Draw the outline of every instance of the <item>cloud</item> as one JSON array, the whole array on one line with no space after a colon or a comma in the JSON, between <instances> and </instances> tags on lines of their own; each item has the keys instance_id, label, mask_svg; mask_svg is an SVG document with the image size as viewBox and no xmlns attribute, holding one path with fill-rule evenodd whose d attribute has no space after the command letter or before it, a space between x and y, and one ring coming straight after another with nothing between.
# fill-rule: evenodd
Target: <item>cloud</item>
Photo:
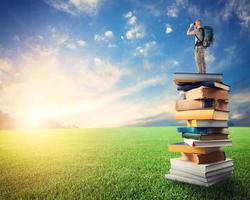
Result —
<instances>
[{"instance_id":1,"label":"cloud","mask_svg":"<svg viewBox=\"0 0 250 200\"><path fill-rule=\"evenodd\" d=\"M221 14L223 20L228 20L234 16L238 16L236 17L240 20L240 24L245 28L249 28L250 22L250 1L246 0L230 0L226 2L225 5L224 9L222 10L220 14Z\"/></svg>"},{"instance_id":2,"label":"cloud","mask_svg":"<svg viewBox=\"0 0 250 200\"><path fill-rule=\"evenodd\" d=\"M167 109L163 106L159 107L158 103L163 104L161 99L151 101L148 97L144 102L135 98L124 98L124 97L137 95L141 90L164 83L165 78L160 76L156 77L137 80L132 77L133 73L129 70L104 58L87 56L86 57L74 55L66 56L54 46L50 48L35 44L31 44L29 49L23 51L15 68L11 67L6 67L12 62L2 61L4 69L8 69L11 79L5 79L0 88L1 98L0 107L18 119L20 126L30 126L30 122L34 124L41 120L50 118L58 121L64 124L75 124L84 127L100 127L123 126L133 122L136 119L157 114L157 113ZM121 87L120 82L128 76L133 79L133 82L129 82Z\"/></svg>"},{"instance_id":3,"label":"cloud","mask_svg":"<svg viewBox=\"0 0 250 200\"><path fill-rule=\"evenodd\" d=\"M57 31L57 29L55 27L51 26L49 26L48 29L51 35L55 42L59 45L66 43L69 39L69 37L68 33L64 33Z\"/></svg>"},{"instance_id":4,"label":"cloud","mask_svg":"<svg viewBox=\"0 0 250 200\"><path fill-rule=\"evenodd\" d=\"M136 25L132 27L126 32L126 38L129 40L138 39L142 39L144 36L144 27L141 25Z\"/></svg>"},{"instance_id":5,"label":"cloud","mask_svg":"<svg viewBox=\"0 0 250 200\"><path fill-rule=\"evenodd\" d=\"M221 69L232 67L235 60L235 56L237 55L236 48L236 46L234 45L230 45L232 46L229 46L223 49L222 54L223 52L223 58L225 59L219 60L218 59L218 63L216 65L216 70L223 70Z\"/></svg>"},{"instance_id":6,"label":"cloud","mask_svg":"<svg viewBox=\"0 0 250 200\"><path fill-rule=\"evenodd\" d=\"M105 32L105 37L110 38L112 38L114 36L112 31L109 30Z\"/></svg>"},{"instance_id":7,"label":"cloud","mask_svg":"<svg viewBox=\"0 0 250 200\"><path fill-rule=\"evenodd\" d=\"M178 16L178 9L175 7L169 7L167 11L167 16L175 18Z\"/></svg>"},{"instance_id":8,"label":"cloud","mask_svg":"<svg viewBox=\"0 0 250 200\"><path fill-rule=\"evenodd\" d=\"M234 122L238 125L240 125L249 126L250 122L250 117L249 119L250 113L250 95L249 88L245 88L240 91L235 93L230 96L230 104L229 102L230 110L230 117L233 122L234 124Z\"/></svg>"},{"instance_id":9,"label":"cloud","mask_svg":"<svg viewBox=\"0 0 250 200\"><path fill-rule=\"evenodd\" d=\"M152 50L156 47L156 41L153 41L145 43L143 46L140 46L136 47L134 55L136 56L139 55L148 56Z\"/></svg>"},{"instance_id":10,"label":"cloud","mask_svg":"<svg viewBox=\"0 0 250 200\"><path fill-rule=\"evenodd\" d=\"M58 10L63 11L72 15L77 15L83 13L89 15L96 15L99 10L101 3L101 1L99 0L45 0L46 3L54 8Z\"/></svg>"},{"instance_id":11,"label":"cloud","mask_svg":"<svg viewBox=\"0 0 250 200\"><path fill-rule=\"evenodd\" d=\"M181 9L186 8L188 4L188 8L189 6L188 1L186 0L175 0L171 5L167 7L167 10L166 15L173 18L177 18Z\"/></svg>"},{"instance_id":12,"label":"cloud","mask_svg":"<svg viewBox=\"0 0 250 200\"><path fill-rule=\"evenodd\" d=\"M108 42L115 37L114 36L114 35L112 31L110 30L105 31L104 33L100 34L95 34L94 39L94 40L98 42L105 41L103 42Z\"/></svg>"},{"instance_id":13,"label":"cloud","mask_svg":"<svg viewBox=\"0 0 250 200\"><path fill-rule=\"evenodd\" d=\"M74 38L71 36L66 32L62 32L58 31L55 27L51 26L50 25L48 29L50 33L52 38L57 45L63 45L67 47L68 48L72 49L76 49L78 47L84 47L86 45L86 41L82 40L83 39L78 39ZM41 36L37 37L41 40L43 40L43 36Z\"/></svg>"},{"instance_id":14,"label":"cloud","mask_svg":"<svg viewBox=\"0 0 250 200\"><path fill-rule=\"evenodd\" d=\"M127 19L128 29L125 34L127 39L130 40L137 39L141 39L145 36L145 32L144 27L142 24L138 24L137 21L137 17L133 14L134 13L130 11L124 15L123 16Z\"/></svg>"},{"instance_id":15,"label":"cloud","mask_svg":"<svg viewBox=\"0 0 250 200\"><path fill-rule=\"evenodd\" d=\"M78 40L77 42L80 47L84 47L86 45L86 41L82 40Z\"/></svg>"},{"instance_id":16,"label":"cloud","mask_svg":"<svg viewBox=\"0 0 250 200\"><path fill-rule=\"evenodd\" d=\"M210 64L214 62L215 61L215 57L213 53L208 50L207 50L205 54L205 60L207 64Z\"/></svg>"},{"instance_id":17,"label":"cloud","mask_svg":"<svg viewBox=\"0 0 250 200\"><path fill-rule=\"evenodd\" d=\"M165 34L166 32L166 34L170 34L173 30L170 24L166 24Z\"/></svg>"},{"instance_id":18,"label":"cloud","mask_svg":"<svg viewBox=\"0 0 250 200\"><path fill-rule=\"evenodd\" d=\"M4 58L0 58L0 72L8 72L12 69L12 65L8 59Z\"/></svg>"}]
</instances>

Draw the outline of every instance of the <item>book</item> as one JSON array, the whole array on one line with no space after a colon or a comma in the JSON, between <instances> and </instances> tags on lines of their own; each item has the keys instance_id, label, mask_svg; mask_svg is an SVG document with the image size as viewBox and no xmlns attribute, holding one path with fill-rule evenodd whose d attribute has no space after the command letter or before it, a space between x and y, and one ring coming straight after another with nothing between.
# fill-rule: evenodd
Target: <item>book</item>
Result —
<instances>
[{"instance_id":1,"label":"book","mask_svg":"<svg viewBox=\"0 0 250 200\"><path fill-rule=\"evenodd\" d=\"M199 171L188 168L185 166L173 165L175 166L171 165L171 169L178 171L180 171L186 173L191 174L195 176L200 177L207 178L219 175L224 173L228 173L233 171L234 169L233 162L231 162L226 165L222 167L212 171L204 172Z\"/></svg>"},{"instance_id":2,"label":"book","mask_svg":"<svg viewBox=\"0 0 250 200\"><path fill-rule=\"evenodd\" d=\"M175 104L176 111L194 110L209 109L213 109L221 111L228 111L228 102L226 101L221 100L205 99L194 100L192 99L189 100L185 99L181 99L176 101L176 106Z\"/></svg>"},{"instance_id":3,"label":"book","mask_svg":"<svg viewBox=\"0 0 250 200\"><path fill-rule=\"evenodd\" d=\"M181 169L191 171L196 174L198 173L201 174L205 174L211 172L212 172L223 169L224 168L231 167L233 166L233 162L232 159L228 158L225 159L225 160L212 163L206 164L201 164L197 165L196 163L186 160L182 160L182 158L174 158L170 159L171 168Z\"/></svg>"},{"instance_id":4,"label":"book","mask_svg":"<svg viewBox=\"0 0 250 200\"><path fill-rule=\"evenodd\" d=\"M182 159L184 160L188 160L198 164L206 164L221 161L225 160L225 155L224 151L216 151L206 154L198 154L186 153L182 153Z\"/></svg>"},{"instance_id":5,"label":"book","mask_svg":"<svg viewBox=\"0 0 250 200\"><path fill-rule=\"evenodd\" d=\"M228 91L223 90L215 88L211 88L202 86L201 87L190 90L185 92L184 95L186 99L213 99L218 100L216 99L223 100L228 100Z\"/></svg>"},{"instance_id":6,"label":"book","mask_svg":"<svg viewBox=\"0 0 250 200\"><path fill-rule=\"evenodd\" d=\"M228 146L232 146L232 141L227 139L221 140L197 140L184 138L184 142L189 145L193 147L215 147Z\"/></svg>"},{"instance_id":7,"label":"book","mask_svg":"<svg viewBox=\"0 0 250 200\"><path fill-rule=\"evenodd\" d=\"M178 85L177 90L180 91L187 91L203 86L212 88L216 88L228 91L230 90L230 87L227 85L226 84L214 81L200 81L202 82L190 83L186 83Z\"/></svg>"},{"instance_id":8,"label":"book","mask_svg":"<svg viewBox=\"0 0 250 200\"><path fill-rule=\"evenodd\" d=\"M228 120L229 116L229 112L221 111L217 111L213 109L209 109L205 110L193 110L177 111L175 112L175 116L176 120Z\"/></svg>"},{"instance_id":9,"label":"book","mask_svg":"<svg viewBox=\"0 0 250 200\"><path fill-rule=\"evenodd\" d=\"M202 140L217 140L228 139L228 134L212 134L204 135L200 134L186 133L182 133L182 137L185 138L189 139Z\"/></svg>"},{"instance_id":10,"label":"book","mask_svg":"<svg viewBox=\"0 0 250 200\"><path fill-rule=\"evenodd\" d=\"M196 73L180 73L176 72L178 73L174 73L174 82L177 84L188 83L192 83L204 81L211 81L222 82L222 74L218 73L208 73L204 74Z\"/></svg>"},{"instance_id":11,"label":"book","mask_svg":"<svg viewBox=\"0 0 250 200\"><path fill-rule=\"evenodd\" d=\"M217 127L221 128L228 127L228 121L224 120L225 121L221 120L188 120L187 122L187 126L190 127Z\"/></svg>"},{"instance_id":12,"label":"book","mask_svg":"<svg viewBox=\"0 0 250 200\"><path fill-rule=\"evenodd\" d=\"M170 180L178 181L183 182L200 186L203 186L208 187L217 183L223 180L227 179L231 176L233 172L232 172L221 174L211 178L202 178L194 176L191 174L185 173L178 171L178 172L171 170L170 169L170 174L166 174L165 177L166 178Z\"/></svg>"},{"instance_id":13,"label":"book","mask_svg":"<svg viewBox=\"0 0 250 200\"><path fill-rule=\"evenodd\" d=\"M168 151L173 152L181 152L188 153L203 154L207 154L215 151L219 151L220 149L219 147L211 148L207 148L197 147L199 148L189 146L189 145L183 142L179 142L181 143L169 144L168 147Z\"/></svg>"},{"instance_id":14,"label":"book","mask_svg":"<svg viewBox=\"0 0 250 200\"><path fill-rule=\"evenodd\" d=\"M177 127L177 131L180 132L184 133L201 134L201 135L214 134L222 133L227 134L229 133L228 128L212 127Z\"/></svg>"}]
</instances>

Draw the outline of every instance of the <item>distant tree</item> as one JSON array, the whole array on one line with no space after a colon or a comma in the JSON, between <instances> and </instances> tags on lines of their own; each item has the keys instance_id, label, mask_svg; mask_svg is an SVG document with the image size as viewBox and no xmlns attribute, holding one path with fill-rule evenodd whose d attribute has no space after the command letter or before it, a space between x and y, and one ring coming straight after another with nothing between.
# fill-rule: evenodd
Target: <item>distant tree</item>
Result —
<instances>
[{"instance_id":1,"label":"distant tree","mask_svg":"<svg viewBox=\"0 0 250 200\"><path fill-rule=\"evenodd\" d=\"M55 120L51 119L47 119L45 120L44 120L40 123L39 128L45 128L49 129L58 128L64 128L64 126L63 126L58 122Z\"/></svg>"},{"instance_id":2,"label":"distant tree","mask_svg":"<svg viewBox=\"0 0 250 200\"><path fill-rule=\"evenodd\" d=\"M5 112L0 111L0 129L9 129L14 128L15 122L15 120L13 118L12 119L8 113L3 113Z\"/></svg>"}]
</instances>

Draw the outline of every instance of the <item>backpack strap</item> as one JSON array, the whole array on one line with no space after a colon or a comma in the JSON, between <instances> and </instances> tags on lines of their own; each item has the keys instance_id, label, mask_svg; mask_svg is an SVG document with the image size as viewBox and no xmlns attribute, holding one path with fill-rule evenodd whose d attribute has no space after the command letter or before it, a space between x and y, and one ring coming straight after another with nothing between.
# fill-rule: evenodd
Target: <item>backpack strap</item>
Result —
<instances>
[{"instance_id":1,"label":"backpack strap","mask_svg":"<svg viewBox=\"0 0 250 200\"><path fill-rule=\"evenodd\" d=\"M199 46L202 45L203 41L202 43L202 39L201 41L195 33L195 37L197 38L197 43L196 41L195 46ZM203 30L202 28L199 28L199 32L200 30L204 31ZM203 34L203 33L202 32L202 34ZM203 35L203 37L204 37L204 36Z\"/></svg>"}]
</instances>

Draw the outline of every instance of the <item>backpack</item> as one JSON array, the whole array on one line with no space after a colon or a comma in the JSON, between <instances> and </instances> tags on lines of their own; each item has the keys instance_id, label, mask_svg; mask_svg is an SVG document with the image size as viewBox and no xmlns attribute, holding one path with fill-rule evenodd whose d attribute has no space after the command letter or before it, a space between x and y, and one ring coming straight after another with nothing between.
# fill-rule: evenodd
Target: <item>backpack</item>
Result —
<instances>
[{"instance_id":1,"label":"backpack","mask_svg":"<svg viewBox=\"0 0 250 200\"><path fill-rule=\"evenodd\" d=\"M208 47L213 43L214 37L213 28L210 26L204 26L203 28L202 26L203 34L203 39L202 43L203 47L207 48Z\"/></svg>"}]
</instances>

